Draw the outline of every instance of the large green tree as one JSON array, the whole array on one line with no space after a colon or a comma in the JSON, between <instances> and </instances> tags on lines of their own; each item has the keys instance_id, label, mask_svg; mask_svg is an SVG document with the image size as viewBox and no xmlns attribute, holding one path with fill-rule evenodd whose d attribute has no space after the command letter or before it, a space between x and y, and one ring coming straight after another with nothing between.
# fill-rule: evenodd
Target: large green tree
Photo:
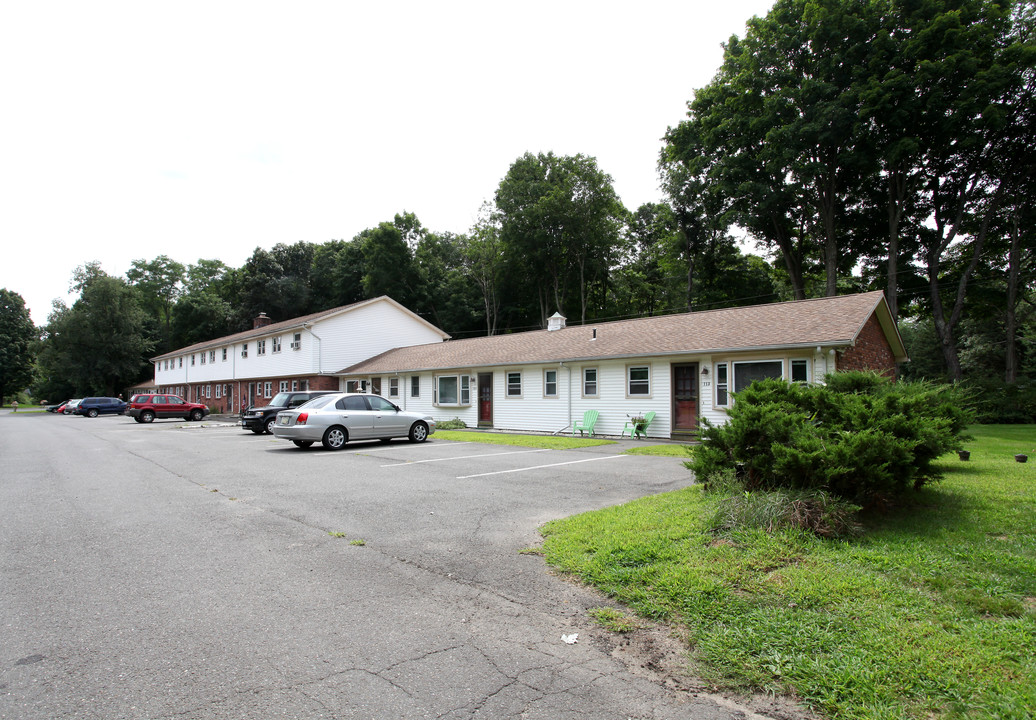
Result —
<instances>
[{"instance_id":1,"label":"large green tree","mask_svg":"<svg viewBox=\"0 0 1036 720\"><path fill-rule=\"evenodd\" d=\"M35 359L35 344L39 334L32 320L21 295L2 287L0 291L0 401L29 387L33 378L33 371Z\"/></svg>"},{"instance_id":2,"label":"large green tree","mask_svg":"<svg viewBox=\"0 0 1036 720\"><path fill-rule=\"evenodd\" d=\"M151 315L157 317L163 330L160 350L167 350L172 339L172 326L173 308L182 291L185 278L185 266L164 255L160 255L150 262L143 259L134 260L126 274L130 284L137 288L143 308Z\"/></svg>"},{"instance_id":3,"label":"large green tree","mask_svg":"<svg viewBox=\"0 0 1036 720\"><path fill-rule=\"evenodd\" d=\"M513 272L536 291L540 324L545 327L547 317L555 310L567 314L577 307L582 322L587 321L592 297L595 293L603 304L610 269L616 259L620 232L626 212L613 187L611 177L599 169L595 159L584 155L557 156L552 153L534 155L527 153L513 163L496 191L495 200L501 221L501 238Z\"/></svg>"}]
</instances>

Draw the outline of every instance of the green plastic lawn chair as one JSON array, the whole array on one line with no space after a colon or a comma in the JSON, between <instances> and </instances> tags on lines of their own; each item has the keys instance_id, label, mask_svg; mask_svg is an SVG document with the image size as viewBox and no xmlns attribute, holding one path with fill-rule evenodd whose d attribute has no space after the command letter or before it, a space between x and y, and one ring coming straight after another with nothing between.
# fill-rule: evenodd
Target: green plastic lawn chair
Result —
<instances>
[{"instance_id":1,"label":"green plastic lawn chair","mask_svg":"<svg viewBox=\"0 0 1036 720\"><path fill-rule=\"evenodd\" d=\"M635 422L631 419L625 423L624 427L620 432L620 437L627 434L633 439L635 435L638 439L642 434L646 434L646 430L657 413L653 411L645 414L641 422Z\"/></svg>"},{"instance_id":2,"label":"green plastic lawn chair","mask_svg":"<svg viewBox=\"0 0 1036 720\"><path fill-rule=\"evenodd\" d=\"M580 433L581 436L585 430L590 436L593 436L595 426L599 416L599 411L595 410L587 410L584 414L582 421L575 421L573 425L573 436L577 429Z\"/></svg>"}]
</instances>

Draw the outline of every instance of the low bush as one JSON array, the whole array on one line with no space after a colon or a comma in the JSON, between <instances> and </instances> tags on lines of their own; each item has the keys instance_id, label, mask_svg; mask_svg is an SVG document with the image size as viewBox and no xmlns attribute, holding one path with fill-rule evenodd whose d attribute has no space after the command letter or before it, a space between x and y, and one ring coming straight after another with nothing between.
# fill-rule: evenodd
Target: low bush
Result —
<instances>
[{"instance_id":1,"label":"low bush","mask_svg":"<svg viewBox=\"0 0 1036 720\"><path fill-rule=\"evenodd\" d=\"M437 421L436 426L436 430L453 430L466 429L467 427L466 423L462 420L458 418L454 418L454 419L441 422Z\"/></svg>"},{"instance_id":2,"label":"low bush","mask_svg":"<svg viewBox=\"0 0 1036 720\"><path fill-rule=\"evenodd\" d=\"M733 472L745 491L782 489L824 491L861 506L892 503L900 494L938 478L932 462L945 453L963 448L963 432L971 417L965 392L958 387L920 382L892 382L874 373L853 372L828 376L826 385L807 386L776 380L759 381L737 394L726 425L714 426L706 423L701 433L702 444L687 465L705 483Z\"/></svg>"}]
</instances>

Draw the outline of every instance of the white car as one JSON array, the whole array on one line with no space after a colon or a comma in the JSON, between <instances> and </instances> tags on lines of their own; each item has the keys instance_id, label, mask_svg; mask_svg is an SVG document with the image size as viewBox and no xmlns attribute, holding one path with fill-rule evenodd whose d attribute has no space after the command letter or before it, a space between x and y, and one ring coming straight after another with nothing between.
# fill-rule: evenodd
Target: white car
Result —
<instances>
[{"instance_id":1,"label":"white car","mask_svg":"<svg viewBox=\"0 0 1036 720\"><path fill-rule=\"evenodd\" d=\"M424 442L435 430L435 422L430 416L405 411L389 401L377 395L350 393L335 393L318 397L294 409L280 411L271 429L275 437L292 441L298 447L307 448L319 440L328 450L340 450L348 441L376 439L387 441L393 438L406 437L412 442Z\"/></svg>"}]
</instances>

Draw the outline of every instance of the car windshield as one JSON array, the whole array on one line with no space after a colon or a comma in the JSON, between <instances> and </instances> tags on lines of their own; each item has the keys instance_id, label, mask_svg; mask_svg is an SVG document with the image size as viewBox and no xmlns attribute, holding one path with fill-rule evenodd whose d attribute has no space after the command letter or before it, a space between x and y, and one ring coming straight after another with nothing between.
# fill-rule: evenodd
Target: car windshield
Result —
<instances>
[{"instance_id":1,"label":"car windshield","mask_svg":"<svg viewBox=\"0 0 1036 720\"><path fill-rule=\"evenodd\" d=\"M287 407L289 402L290 394L284 392L280 392L276 394L269 404L270 406L277 407Z\"/></svg>"},{"instance_id":2,"label":"car windshield","mask_svg":"<svg viewBox=\"0 0 1036 720\"><path fill-rule=\"evenodd\" d=\"M318 396L299 406L298 409L318 409L323 407L332 402L337 398L333 395L325 395L323 396Z\"/></svg>"}]
</instances>

